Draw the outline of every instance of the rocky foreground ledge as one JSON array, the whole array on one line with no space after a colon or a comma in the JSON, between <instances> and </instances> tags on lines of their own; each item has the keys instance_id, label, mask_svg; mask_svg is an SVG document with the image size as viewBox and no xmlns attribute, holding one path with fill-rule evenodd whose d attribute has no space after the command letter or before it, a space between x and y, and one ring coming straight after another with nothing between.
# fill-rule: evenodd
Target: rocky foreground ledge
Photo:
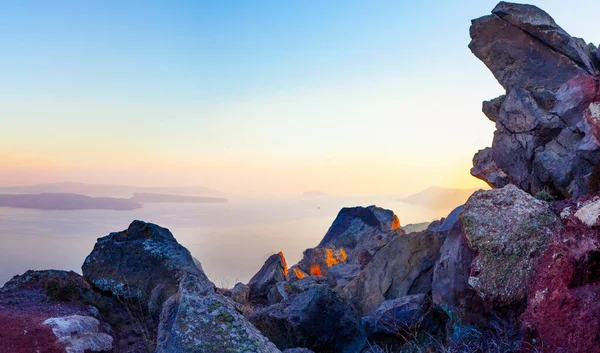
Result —
<instances>
[{"instance_id":1,"label":"rocky foreground ledge","mask_svg":"<svg viewBox=\"0 0 600 353\"><path fill-rule=\"evenodd\" d=\"M273 254L247 284L239 283L233 288L217 288L205 275L200 264L164 227L135 220L128 229L100 238L82 266L83 276L65 271L29 271L12 279L0 291L0 352L24 353L153 352L165 353L220 352L356 353L407 352L600 352L600 195L600 146L598 53L595 47L567 34L548 14L533 6L500 2L490 15L472 21L470 49L486 64L508 93L483 105L483 111L497 126L493 146L476 154L472 173L486 181L495 189L475 192L466 203L422 231L405 234L394 212L373 206L342 209L318 246L306 250L301 261L289 268L283 253Z\"/></svg>"}]
</instances>

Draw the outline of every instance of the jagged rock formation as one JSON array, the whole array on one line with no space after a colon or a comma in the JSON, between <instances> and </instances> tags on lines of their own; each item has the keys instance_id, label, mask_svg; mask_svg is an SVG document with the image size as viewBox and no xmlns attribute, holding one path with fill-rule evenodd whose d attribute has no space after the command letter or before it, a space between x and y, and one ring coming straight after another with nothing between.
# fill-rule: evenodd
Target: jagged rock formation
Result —
<instances>
[{"instance_id":1,"label":"jagged rock formation","mask_svg":"<svg viewBox=\"0 0 600 353\"><path fill-rule=\"evenodd\" d=\"M271 256L267 259L263 266L251 279L248 283L249 291L249 301L256 304L273 304L275 299L268 300L271 292L276 290L276 284L287 280L288 272L287 263L282 252L280 252Z\"/></svg>"},{"instance_id":2,"label":"jagged rock formation","mask_svg":"<svg viewBox=\"0 0 600 353\"><path fill-rule=\"evenodd\" d=\"M570 35L554 22L548 14L535 6L500 2L489 15L473 20L470 32L472 40L469 48L490 70L506 90L506 94L483 104L483 113L497 125L492 147L479 151L474 158L471 173L494 187L502 187L511 183L534 195L541 191L546 191L559 198L578 197L587 193L587 180L593 168L600 160L600 145L598 141L598 107L600 102L597 51L596 47Z\"/></svg>"},{"instance_id":3,"label":"jagged rock formation","mask_svg":"<svg viewBox=\"0 0 600 353\"><path fill-rule=\"evenodd\" d=\"M85 278L100 291L107 292L129 301L139 301L143 307L148 309L152 316L157 317L162 309L162 304L172 295L178 292L180 279L187 274L195 276L207 287L214 287L196 263L188 250L179 244L168 230L153 224L140 221L133 221L126 231L112 233L98 240L93 250L86 259L82 267L82 271Z\"/></svg>"},{"instance_id":4,"label":"jagged rock formation","mask_svg":"<svg viewBox=\"0 0 600 353\"><path fill-rule=\"evenodd\" d=\"M392 211L374 206L365 207L343 208L339 213L317 248L309 249L304 253L304 257L298 264L298 268L307 274L314 274L318 271L321 276L325 276L329 267L341 263L347 263L365 265L371 260L373 255L396 236L404 234L398 218Z\"/></svg>"},{"instance_id":5,"label":"jagged rock formation","mask_svg":"<svg viewBox=\"0 0 600 353\"><path fill-rule=\"evenodd\" d=\"M431 289L431 284L434 266L439 257L439 250L445 238L436 231L435 225L427 230L419 233L413 233L395 238L392 242L375 254L373 261L366 266L355 279L350 282L343 290L345 296L350 299L363 315L371 314L383 302L387 299L397 298L411 294L428 293Z\"/></svg>"}]
</instances>

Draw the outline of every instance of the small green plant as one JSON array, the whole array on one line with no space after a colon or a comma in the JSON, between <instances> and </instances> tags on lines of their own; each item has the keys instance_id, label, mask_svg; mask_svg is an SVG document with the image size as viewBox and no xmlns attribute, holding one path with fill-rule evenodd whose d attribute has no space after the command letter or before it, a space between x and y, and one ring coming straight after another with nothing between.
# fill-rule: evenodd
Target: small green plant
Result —
<instances>
[{"instance_id":1,"label":"small green plant","mask_svg":"<svg viewBox=\"0 0 600 353\"><path fill-rule=\"evenodd\" d=\"M544 188L535 194L534 197L537 199L545 201L553 201L556 199L552 194L549 188L548 187L544 187Z\"/></svg>"}]
</instances>

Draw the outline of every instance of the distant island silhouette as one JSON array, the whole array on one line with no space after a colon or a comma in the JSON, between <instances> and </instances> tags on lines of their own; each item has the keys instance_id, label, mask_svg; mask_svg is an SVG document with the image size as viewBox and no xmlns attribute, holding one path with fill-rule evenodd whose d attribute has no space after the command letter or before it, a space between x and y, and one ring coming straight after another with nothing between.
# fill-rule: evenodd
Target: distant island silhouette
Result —
<instances>
[{"instance_id":1,"label":"distant island silhouette","mask_svg":"<svg viewBox=\"0 0 600 353\"><path fill-rule=\"evenodd\" d=\"M169 202L176 203L225 203L229 201L224 198L190 196L163 194L141 193L136 193L132 198L94 197L70 193L41 193L39 194L0 194L0 207L23 208L45 210L90 210L94 209L103 210L134 210L142 207L143 203Z\"/></svg>"}]
</instances>

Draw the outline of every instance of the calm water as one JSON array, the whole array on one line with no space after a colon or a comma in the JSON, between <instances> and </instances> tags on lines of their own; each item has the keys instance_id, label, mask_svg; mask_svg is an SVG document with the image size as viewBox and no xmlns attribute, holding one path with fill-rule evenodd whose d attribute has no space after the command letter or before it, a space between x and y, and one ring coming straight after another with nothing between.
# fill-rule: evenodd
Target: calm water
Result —
<instances>
[{"instance_id":1,"label":"calm water","mask_svg":"<svg viewBox=\"0 0 600 353\"><path fill-rule=\"evenodd\" d=\"M303 250L317 245L342 207L374 204L394 210L404 224L426 221L446 216L450 210L442 209L429 209L398 202L391 198L328 198L300 198L292 200L232 200L227 204L147 204L141 209L130 211L85 210L81 211L46 211L22 209L0 208L0 285L16 274L20 274L29 269L58 269L73 270L80 273L81 264L92 249L96 239L111 232L126 229L132 220L139 219L169 228L180 243L188 248L194 256L200 260L206 273L219 286L231 286L238 281L246 282L260 267L268 256L279 251L283 251L290 266L300 260Z\"/></svg>"}]
</instances>

